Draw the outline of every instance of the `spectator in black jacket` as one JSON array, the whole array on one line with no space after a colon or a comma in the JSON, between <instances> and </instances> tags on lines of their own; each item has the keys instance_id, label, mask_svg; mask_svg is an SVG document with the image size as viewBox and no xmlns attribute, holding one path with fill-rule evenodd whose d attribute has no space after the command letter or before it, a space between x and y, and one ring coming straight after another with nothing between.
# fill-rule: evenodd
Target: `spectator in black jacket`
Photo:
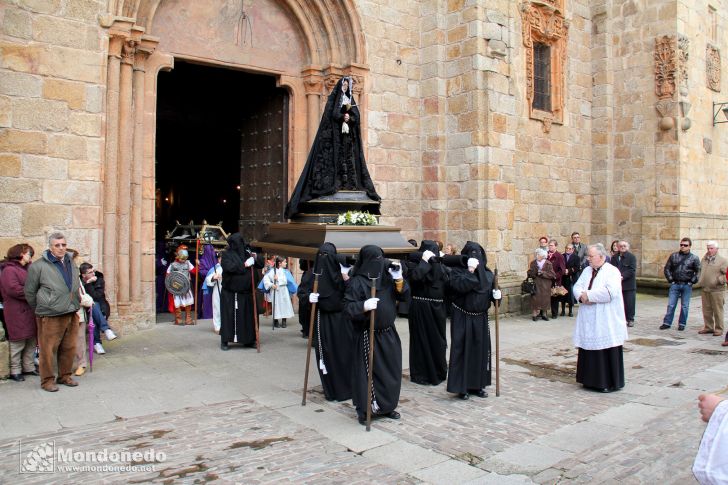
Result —
<instances>
[{"instance_id":1,"label":"spectator in black jacket","mask_svg":"<svg viewBox=\"0 0 728 485\"><path fill-rule=\"evenodd\" d=\"M612 264L619 269L622 277L622 292L624 303L625 313L625 317L628 327L634 327L634 320L636 301L636 257L629 251L630 247L627 241L622 240L617 243L618 252L612 257Z\"/></svg>"},{"instance_id":2,"label":"spectator in black jacket","mask_svg":"<svg viewBox=\"0 0 728 485\"><path fill-rule=\"evenodd\" d=\"M690 299L692 292L692 286L697 283L700 271L700 259L695 255L691 253L692 240L686 237L681 239L679 251L671 254L664 268L664 274L670 285L667 311L660 329L665 330L671 327L678 298L682 299L678 325L678 330L683 331L686 326L688 315Z\"/></svg>"},{"instance_id":3,"label":"spectator in black jacket","mask_svg":"<svg viewBox=\"0 0 728 485\"><path fill-rule=\"evenodd\" d=\"M104 354L105 350L101 343L101 332L102 330L109 341L118 338L109 326L108 321L110 313L110 305L105 294L105 281L102 273L94 270L93 266L89 263L85 262L80 265L79 270L81 275L81 279L85 290L94 300L94 304L91 310L94 323L94 348L97 354Z\"/></svg>"}]
</instances>

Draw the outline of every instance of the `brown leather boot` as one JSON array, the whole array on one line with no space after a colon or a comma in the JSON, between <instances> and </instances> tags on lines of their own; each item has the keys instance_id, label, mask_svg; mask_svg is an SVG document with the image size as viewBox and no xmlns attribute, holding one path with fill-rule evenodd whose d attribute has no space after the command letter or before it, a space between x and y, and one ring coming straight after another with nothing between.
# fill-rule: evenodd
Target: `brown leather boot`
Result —
<instances>
[{"instance_id":1,"label":"brown leather boot","mask_svg":"<svg viewBox=\"0 0 728 485\"><path fill-rule=\"evenodd\" d=\"M194 322L192 318L192 306L187 305L189 306L184 307L186 316L185 323L187 325L194 325Z\"/></svg>"},{"instance_id":2,"label":"brown leather boot","mask_svg":"<svg viewBox=\"0 0 728 485\"><path fill-rule=\"evenodd\" d=\"M182 325L181 321L182 317L182 309L179 307L175 307L174 312L175 316L175 320L174 325Z\"/></svg>"}]
</instances>

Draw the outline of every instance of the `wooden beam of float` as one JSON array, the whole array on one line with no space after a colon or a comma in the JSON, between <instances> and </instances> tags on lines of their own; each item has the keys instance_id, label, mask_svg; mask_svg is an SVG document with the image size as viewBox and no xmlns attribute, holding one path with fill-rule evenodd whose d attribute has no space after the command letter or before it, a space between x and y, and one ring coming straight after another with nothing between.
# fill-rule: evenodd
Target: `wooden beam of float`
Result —
<instances>
[{"instance_id":1,"label":"wooden beam of float","mask_svg":"<svg viewBox=\"0 0 728 485\"><path fill-rule=\"evenodd\" d=\"M333 243L336 247L339 254L357 255L362 247L366 245L376 245L381 247L387 257L394 259L405 259L408 254L417 250L405 240L398 227L380 225L364 226L341 225L317 223L273 223L268 226L268 232L260 241L252 241L251 246L260 248L268 253L313 260L320 246L325 242Z\"/></svg>"}]
</instances>

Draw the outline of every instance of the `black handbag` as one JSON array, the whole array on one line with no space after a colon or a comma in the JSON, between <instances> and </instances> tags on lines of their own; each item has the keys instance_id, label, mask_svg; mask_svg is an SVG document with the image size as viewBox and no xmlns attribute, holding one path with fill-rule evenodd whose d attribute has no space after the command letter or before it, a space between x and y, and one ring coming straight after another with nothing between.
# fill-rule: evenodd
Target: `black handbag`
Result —
<instances>
[{"instance_id":1,"label":"black handbag","mask_svg":"<svg viewBox=\"0 0 728 485\"><path fill-rule=\"evenodd\" d=\"M524 280L523 281L521 285L521 290L523 294L527 294L534 295L536 294L536 285L533 279L529 277Z\"/></svg>"}]
</instances>

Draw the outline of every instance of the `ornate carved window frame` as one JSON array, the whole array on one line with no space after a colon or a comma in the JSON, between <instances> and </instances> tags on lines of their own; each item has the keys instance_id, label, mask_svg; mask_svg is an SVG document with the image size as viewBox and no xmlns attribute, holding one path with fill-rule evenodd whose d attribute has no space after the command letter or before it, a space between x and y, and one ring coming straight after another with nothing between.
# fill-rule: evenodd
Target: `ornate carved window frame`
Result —
<instances>
[{"instance_id":1,"label":"ornate carved window frame","mask_svg":"<svg viewBox=\"0 0 728 485\"><path fill-rule=\"evenodd\" d=\"M564 92L565 78L567 45L569 24L564 15L564 0L531 0L521 3L522 32L526 63L526 80L527 84L526 97L528 104L529 118L542 121L544 132L549 133L552 123L563 124L565 100ZM544 44L550 47L551 55L551 111L542 111L533 107L534 93L534 42Z\"/></svg>"}]
</instances>

